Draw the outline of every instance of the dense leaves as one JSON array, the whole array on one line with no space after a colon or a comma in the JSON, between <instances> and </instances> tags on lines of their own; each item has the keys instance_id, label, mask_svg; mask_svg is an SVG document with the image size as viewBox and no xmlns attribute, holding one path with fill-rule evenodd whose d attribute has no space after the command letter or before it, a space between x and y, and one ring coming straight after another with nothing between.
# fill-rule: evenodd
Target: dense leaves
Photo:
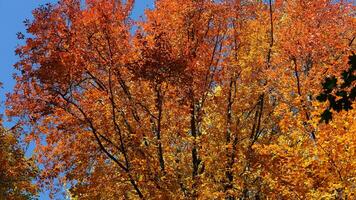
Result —
<instances>
[{"instance_id":1,"label":"dense leaves","mask_svg":"<svg viewBox=\"0 0 356 200\"><path fill-rule=\"evenodd\" d=\"M21 60L14 66L22 73L17 75L15 91L9 97L7 115L20 118L20 122L31 130L23 132L27 140L36 142L35 156L43 166L39 183L55 192L58 187L67 189L69 196L80 199L321 199L355 199L356 137L355 110L341 111L330 124L319 124L319 116L326 106L313 98L323 90L321 84L326 74L336 77L347 68L348 57L355 47L352 41L355 33L354 6L346 1L304 0L276 1L226 0L221 1L201 0L156 0L154 9L145 11L145 21L133 21L130 16L134 1L94 0L62 0L57 4L44 6L33 11L34 20L27 23L27 30L30 35L25 44L16 50ZM325 91L331 94L339 82L331 77L324 83ZM346 88L334 95L348 96L350 92ZM321 96L324 100L339 101L337 97ZM343 108L353 106L344 103Z\"/></svg>"},{"instance_id":2,"label":"dense leaves","mask_svg":"<svg viewBox=\"0 0 356 200\"><path fill-rule=\"evenodd\" d=\"M33 183L34 177L35 179L37 173L37 169L33 159L25 157L24 152L18 141L19 138L17 136L13 131L4 129L1 125L0 130L0 199L31 199L35 197L38 191L37 186Z\"/></svg>"},{"instance_id":3,"label":"dense leaves","mask_svg":"<svg viewBox=\"0 0 356 200\"><path fill-rule=\"evenodd\" d=\"M321 120L327 123L332 119L332 114L331 110L339 112L343 110L347 111L353 109L352 105L355 100L356 96L356 83L355 85L356 77L355 73L356 69L356 55L349 56L349 64L350 66L348 70L343 71L341 75L342 83L338 85L338 79L334 76L330 78L325 78L323 85L323 92L317 96L317 100L321 102L329 101L329 107L323 112L321 116Z\"/></svg>"}]
</instances>

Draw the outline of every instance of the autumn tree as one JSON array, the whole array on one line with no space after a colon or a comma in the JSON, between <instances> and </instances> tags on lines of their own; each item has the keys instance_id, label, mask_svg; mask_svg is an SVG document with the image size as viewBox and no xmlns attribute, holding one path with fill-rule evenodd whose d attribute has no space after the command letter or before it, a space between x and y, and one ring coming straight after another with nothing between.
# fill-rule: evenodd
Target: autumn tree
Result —
<instances>
[{"instance_id":1,"label":"autumn tree","mask_svg":"<svg viewBox=\"0 0 356 200\"><path fill-rule=\"evenodd\" d=\"M336 2L321 0L312 1L188 0L156 0L154 9L145 11L146 19L142 21L135 21L129 17L134 5L134 1L94 0L62 0L57 4L49 4L34 10L34 21L26 21L27 31L31 36L26 39L26 44L15 50L21 59L15 66L21 73L17 75L15 91L8 97L8 115L19 117L22 125L30 127L30 131L24 132L28 141L36 141L35 155L44 168L40 181L43 186L50 186L55 189L54 180L59 178L58 187L68 186L72 197L83 199L213 199L299 199L354 198L355 163L352 158L355 154L355 128L354 111L341 113L331 124L319 124L319 116L325 105L315 100L322 89L321 83L325 75L337 76L346 69L348 58L354 47L353 40L355 33L354 7L348 2Z\"/></svg>"},{"instance_id":2,"label":"autumn tree","mask_svg":"<svg viewBox=\"0 0 356 200\"><path fill-rule=\"evenodd\" d=\"M36 177L37 172L37 168L33 159L25 157L23 147L20 145L18 135L12 130L8 130L1 126L0 129L0 199L31 199L37 195L38 188L33 182Z\"/></svg>"}]
</instances>

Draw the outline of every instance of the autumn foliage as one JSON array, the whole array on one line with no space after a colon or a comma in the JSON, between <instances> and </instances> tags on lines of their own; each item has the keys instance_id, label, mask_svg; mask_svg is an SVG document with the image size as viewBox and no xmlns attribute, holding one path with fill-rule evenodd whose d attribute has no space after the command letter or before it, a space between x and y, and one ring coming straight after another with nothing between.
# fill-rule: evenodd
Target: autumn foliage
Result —
<instances>
[{"instance_id":1,"label":"autumn foliage","mask_svg":"<svg viewBox=\"0 0 356 200\"><path fill-rule=\"evenodd\" d=\"M356 110L340 111L329 124L320 123L320 115L328 105L315 99L323 90L322 84L325 77L337 76L349 68L348 58L355 50L355 7L348 1L314 0L267 1L243 0L156 0L154 9L146 10L144 20L136 21L130 18L135 1L93 0L62 0L57 4L43 6L33 11L34 21L26 21L28 36L25 44L16 50L21 60L14 66L21 72L15 77L17 82L15 90L8 98L8 116L20 117L20 122L31 130L24 133L27 141L36 141L35 156L43 166L39 184L54 189L64 186L72 198L89 199L356 199Z\"/></svg>"},{"instance_id":2,"label":"autumn foliage","mask_svg":"<svg viewBox=\"0 0 356 200\"><path fill-rule=\"evenodd\" d=\"M32 158L25 158L24 151L19 142L19 134L16 134L16 130L7 130L3 127L0 118L0 199L10 199L8 200L16 199L20 200L25 199L30 199L36 195L38 191L38 187L36 185L33 181L37 174L37 166Z\"/></svg>"}]
</instances>

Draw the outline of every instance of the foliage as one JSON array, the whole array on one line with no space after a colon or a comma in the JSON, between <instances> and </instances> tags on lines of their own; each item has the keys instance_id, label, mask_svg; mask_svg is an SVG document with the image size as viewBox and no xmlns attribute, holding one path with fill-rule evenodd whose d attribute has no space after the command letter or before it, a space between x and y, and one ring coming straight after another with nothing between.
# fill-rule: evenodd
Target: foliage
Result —
<instances>
[{"instance_id":1,"label":"foliage","mask_svg":"<svg viewBox=\"0 0 356 200\"><path fill-rule=\"evenodd\" d=\"M32 182L36 175L37 171L36 166L33 159L25 157L24 152L21 147L18 141L17 135L13 132L0 127L0 199L32 199L37 193L38 189L36 185Z\"/></svg>"},{"instance_id":2,"label":"foliage","mask_svg":"<svg viewBox=\"0 0 356 200\"><path fill-rule=\"evenodd\" d=\"M325 109L321 116L321 120L327 123L332 119L332 112L329 110L334 110L338 112L343 110L347 111L353 109L352 104L355 100L356 96L356 87L355 83L356 79L355 73L356 67L356 55L353 54L349 59L349 65L350 65L349 69L342 72L341 76L342 80L342 84L337 85L337 78L334 76L330 78L330 77L325 78L323 85L323 92L317 96L317 100L321 102L329 101L329 108ZM334 94L332 93L335 89Z\"/></svg>"},{"instance_id":3,"label":"foliage","mask_svg":"<svg viewBox=\"0 0 356 200\"><path fill-rule=\"evenodd\" d=\"M27 23L27 30L32 36L26 39L26 44L16 50L21 60L14 66L22 73L17 75L15 91L8 97L8 116L20 117L20 122L32 129L24 133L28 141L36 141L36 158L44 167L40 183L53 189L66 185L72 198L85 199L309 199L355 198L355 150L356 138L355 109L349 112L341 111L330 124L319 124L319 116L326 106L314 99L322 90L320 84L325 75L336 76L346 68L349 54L354 50L353 38L355 34L354 7L345 1L306 0L276 1L226 0L221 1L201 0L156 0L154 9L145 11L145 21L133 21L130 16L134 1L85 0L61 0L58 4L42 6L34 11L34 20Z\"/></svg>"}]
</instances>

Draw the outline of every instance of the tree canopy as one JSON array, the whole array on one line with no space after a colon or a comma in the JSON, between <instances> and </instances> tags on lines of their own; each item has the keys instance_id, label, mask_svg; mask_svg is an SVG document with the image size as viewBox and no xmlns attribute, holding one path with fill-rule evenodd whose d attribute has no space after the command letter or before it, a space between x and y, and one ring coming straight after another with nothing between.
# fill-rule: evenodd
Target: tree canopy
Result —
<instances>
[{"instance_id":1,"label":"tree canopy","mask_svg":"<svg viewBox=\"0 0 356 200\"><path fill-rule=\"evenodd\" d=\"M267 1L251 0L156 0L154 8L145 11L145 19L137 21L129 18L134 5L134 0L61 0L56 4L48 4L33 11L34 20L26 22L28 36L24 45L16 49L19 59L15 67L20 72L16 77L15 91L8 96L8 116L19 118L27 141L36 141L35 157L43 167L39 180L40 185L49 187L54 191L59 187L67 187L72 198L85 199L314 199L354 199L356 190L356 110L340 110L327 125L318 121L330 104L316 100L320 93L336 87L341 77L350 77L348 61L355 49L355 7L348 1L314 0ZM345 93L336 93L336 101ZM329 79L323 84L324 77L338 77ZM352 81L345 90L356 84ZM348 106L354 106L355 101L350 101Z\"/></svg>"},{"instance_id":2,"label":"tree canopy","mask_svg":"<svg viewBox=\"0 0 356 200\"><path fill-rule=\"evenodd\" d=\"M37 168L33 159L25 157L24 152L19 142L18 135L11 130L7 130L2 127L0 119L0 199L31 199L36 196L38 191L38 187L33 183L33 179L36 178Z\"/></svg>"}]
</instances>

